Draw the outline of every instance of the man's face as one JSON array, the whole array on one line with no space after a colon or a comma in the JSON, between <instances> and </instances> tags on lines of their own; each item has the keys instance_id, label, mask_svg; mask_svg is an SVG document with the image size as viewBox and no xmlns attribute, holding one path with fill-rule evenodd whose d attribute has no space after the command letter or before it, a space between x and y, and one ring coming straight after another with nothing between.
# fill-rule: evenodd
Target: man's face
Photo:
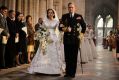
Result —
<instances>
[{"instance_id":1,"label":"man's face","mask_svg":"<svg viewBox=\"0 0 119 80\"><path fill-rule=\"evenodd\" d=\"M38 22L41 23L43 22L42 18L39 18Z\"/></svg>"},{"instance_id":2,"label":"man's face","mask_svg":"<svg viewBox=\"0 0 119 80\"><path fill-rule=\"evenodd\" d=\"M69 14L70 13L74 13L75 11L75 5L74 4L70 4L68 7Z\"/></svg>"},{"instance_id":3,"label":"man's face","mask_svg":"<svg viewBox=\"0 0 119 80\"><path fill-rule=\"evenodd\" d=\"M23 14L20 14L18 17L19 22L20 20L24 20L24 18Z\"/></svg>"},{"instance_id":4,"label":"man's face","mask_svg":"<svg viewBox=\"0 0 119 80\"><path fill-rule=\"evenodd\" d=\"M1 13L5 18L7 16L8 10L7 9L3 9L2 11L1 9Z\"/></svg>"},{"instance_id":5,"label":"man's face","mask_svg":"<svg viewBox=\"0 0 119 80\"><path fill-rule=\"evenodd\" d=\"M15 18L15 12L13 12L9 15L11 18Z\"/></svg>"}]
</instances>

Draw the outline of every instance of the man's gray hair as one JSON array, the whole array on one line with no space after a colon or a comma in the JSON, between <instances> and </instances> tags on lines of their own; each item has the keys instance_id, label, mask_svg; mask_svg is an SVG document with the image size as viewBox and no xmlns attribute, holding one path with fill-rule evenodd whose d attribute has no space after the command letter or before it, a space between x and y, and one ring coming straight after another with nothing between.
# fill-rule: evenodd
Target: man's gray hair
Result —
<instances>
[{"instance_id":1,"label":"man's gray hair","mask_svg":"<svg viewBox=\"0 0 119 80\"><path fill-rule=\"evenodd\" d=\"M68 5L68 6L72 4L75 5L73 2L69 2Z\"/></svg>"}]
</instances>

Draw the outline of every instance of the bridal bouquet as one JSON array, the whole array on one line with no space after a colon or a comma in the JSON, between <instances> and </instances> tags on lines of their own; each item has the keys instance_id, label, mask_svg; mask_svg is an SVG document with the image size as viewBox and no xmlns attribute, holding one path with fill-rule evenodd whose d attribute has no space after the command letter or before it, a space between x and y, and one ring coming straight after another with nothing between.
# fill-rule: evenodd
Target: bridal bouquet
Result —
<instances>
[{"instance_id":1,"label":"bridal bouquet","mask_svg":"<svg viewBox=\"0 0 119 80\"><path fill-rule=\"evenodd\" d=\"M35 40L39 40L42 53L45 55L48 42L47 44L47 42L49 34L50 34L47 28L43 26L44 27L40 27L39 30L36 31L35 35L34 39L35 37Z\"/></svg>"}]
</instances>

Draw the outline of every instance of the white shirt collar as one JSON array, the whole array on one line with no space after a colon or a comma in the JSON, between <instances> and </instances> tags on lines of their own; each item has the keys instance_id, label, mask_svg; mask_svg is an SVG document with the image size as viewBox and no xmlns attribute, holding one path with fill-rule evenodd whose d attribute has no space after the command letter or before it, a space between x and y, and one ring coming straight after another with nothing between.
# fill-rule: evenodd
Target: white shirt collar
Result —
<instances>
[{"instance_id":1,"label":"white shirt collar","mask_svg":"<svg viewBox=\"0 0 119 80\"><path fill-rule=\"evenodd\" d=\"M74 17L74 13L72 13L72 17Z\"/></svg>"},{"instance_id":2,"label":"white shirt collar","mask_svg":"<svg viewBox=\"0 0 119 80\"><path fill-rule=\"evenodd\" d=\"M72 17L74 17L74 13L70 13L70 18L72 14Z\"/></svg>"}]
</instances>

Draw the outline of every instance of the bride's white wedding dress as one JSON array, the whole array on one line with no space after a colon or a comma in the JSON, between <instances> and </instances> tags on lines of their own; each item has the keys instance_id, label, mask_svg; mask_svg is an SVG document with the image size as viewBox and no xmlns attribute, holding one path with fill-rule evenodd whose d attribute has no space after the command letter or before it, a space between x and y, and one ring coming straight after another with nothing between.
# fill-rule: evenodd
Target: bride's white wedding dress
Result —
<instances>
[{"instance_id":1,"label":"bride's white wedding dress","mask_svg":"<svg viewBox=\"0 0 119 80\"><path fill-rule=\"evenodd\" d=\"M44 21L44 23L43 23L45 27L47 27L50 33L49 37L53 40L53 42L47 45L47 47L45 55L42 53L40 47L38 49L35 56L34 57L29 68L28 67L28 72L32 74L35 73L51 74L60 74L62 73L63 59L62 55L63 55L62 51L60 46L61 44L58 37L55 32L56 27L58 27L59 23L59 21L55 20L50 20L46 19L48 20Z\"/></svg>"}]
</instances>

